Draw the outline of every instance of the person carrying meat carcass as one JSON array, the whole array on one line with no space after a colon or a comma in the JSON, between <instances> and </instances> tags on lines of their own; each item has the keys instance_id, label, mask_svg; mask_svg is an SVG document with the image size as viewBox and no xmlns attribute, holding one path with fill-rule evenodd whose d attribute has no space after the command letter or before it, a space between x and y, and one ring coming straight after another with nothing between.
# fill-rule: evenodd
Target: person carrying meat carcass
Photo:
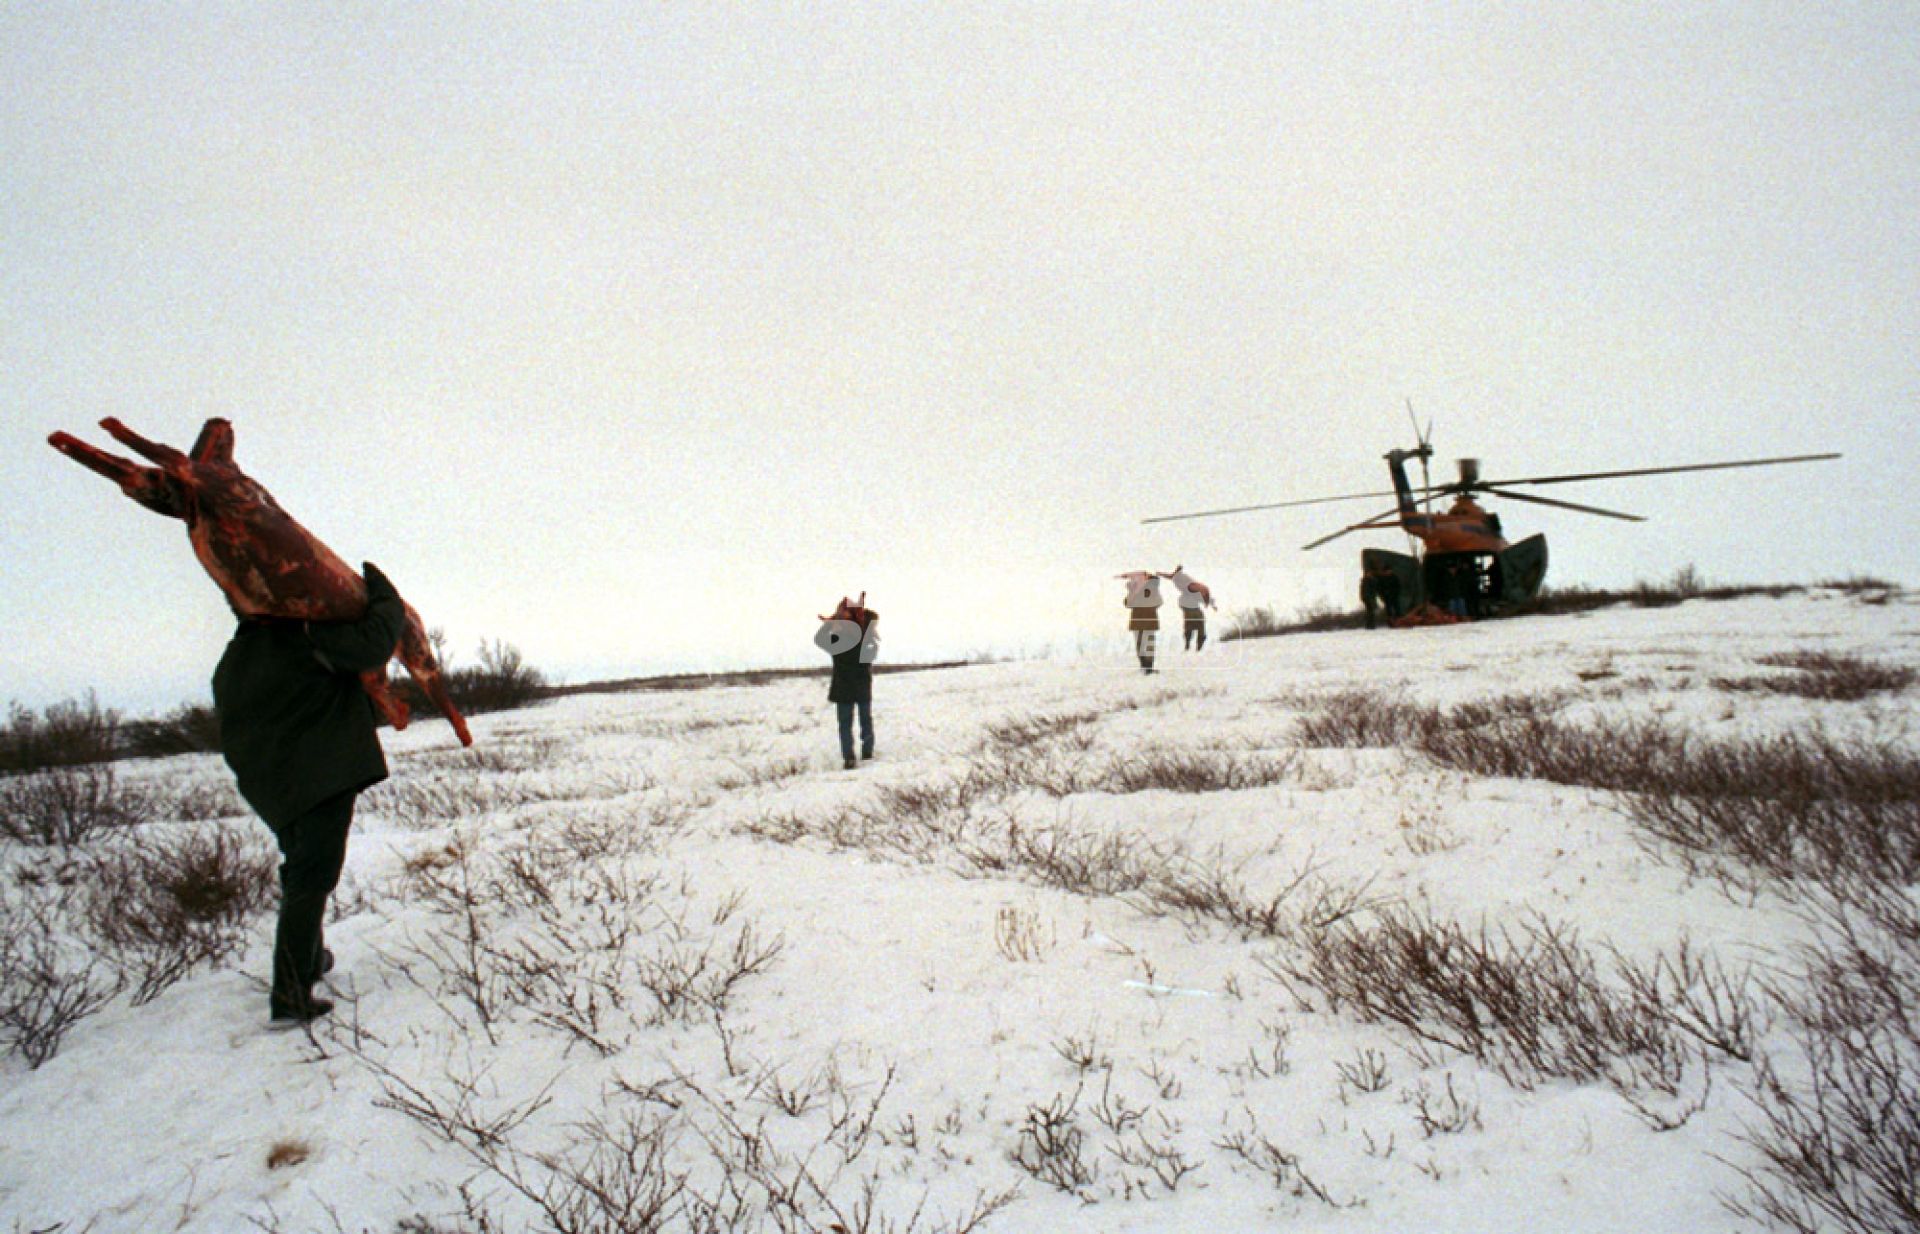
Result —
<instances>
[{"instance_id":1,"label":"person carrying meat carcass","mask_svg":"<svg viewBox=\"0 0 1920 1234\"><path fill-rule=\"evenodd\" d=\"M362 566L368 602L363 617L343 622L243 616L216 669L212 683L223 755L236 776L240 793L273 832L285 860L279 869L282 895L275 935L269 1003L271 1025L291 1028L327 1014L334 1004L314 994L314 986L332 966L333 956L324 944L323 918L342 869L356 796L388 776L373 706L357 674L387 664L406 619L404 603L391 582L372 564Z\"/></svg>"},{"instance_id":2,"label":"person carrying meat carcass","mask_svg":"<svg viewBox=\"0 0 1920 1234\"><path fill-rule=\"evenodd\" d=\"M836 707L838 731L845 770L857 768L852 724L858 712L861 760L873 759L875 743L872 714L872 665L878 652L877 612L866 607L864 591L856 602L843 596L831 614L821 618L822 624L815 637L815 644L832 656L832 673L828 699Z\"/></svg>"},{"instance_id":3,"label":"person carrying meat carcass","mask_svg":"<svg viewBox=\"0 0 1920 1234\"><path fill-rule=\"evenodd\" d=\"M1128 629L1143 673L1153 675L1159 626L1158 611L1163 602L1158 574L1148 571L1132 571L1115 576L1127 582L1127 594L1123 602L1129 612Z\"/></svg>"},{"instance_id":4,"label":"person carrying meat carcass","mask_svg":"<svg viewBox=\"0 0 1920 1234\"><path fill-rule=\"evenodd\" d=\"M1174 584L1183 619L1183 650L1202 651L1207 640L1205 610L1215 606L1210 588L1184 571L1184 567L1177 565L1173 572L1162 575Z\"/></svg>"}]
</instances>

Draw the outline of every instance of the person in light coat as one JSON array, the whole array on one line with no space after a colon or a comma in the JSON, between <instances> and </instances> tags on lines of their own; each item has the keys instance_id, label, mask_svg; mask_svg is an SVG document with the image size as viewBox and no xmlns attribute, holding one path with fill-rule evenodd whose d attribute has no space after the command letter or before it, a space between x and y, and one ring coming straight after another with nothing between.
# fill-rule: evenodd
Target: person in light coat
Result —
<instances>
[{"instance_id":1,"label":"person in light coat","mask_svg":"<svg viewBox=\"0 0 1920 1234\"><path fill-rule=\"evenodd\" d=\"M1128 628L1143 674L1154 674L1159 627L1158 611L1164 602L1161 593L1160 576L1150 571L1130 571L1115 577L1127 582L1128 588L1123 604L1129 611Z\"/></svg>"},{"instance_id":2,"label":"person in light coat","mask_svg":"<svg viewBox=\"0 0 1920 1234\"><path fill-rule=\"evenodd\" d=\"M1184 567L1177 565L1173 571L1163 576L1174 584L1183 619L1183 650L1202 651L1207 640L1205 610L1216 607L1210 588L1184 571Z\"/></svg>"}]
</instances>

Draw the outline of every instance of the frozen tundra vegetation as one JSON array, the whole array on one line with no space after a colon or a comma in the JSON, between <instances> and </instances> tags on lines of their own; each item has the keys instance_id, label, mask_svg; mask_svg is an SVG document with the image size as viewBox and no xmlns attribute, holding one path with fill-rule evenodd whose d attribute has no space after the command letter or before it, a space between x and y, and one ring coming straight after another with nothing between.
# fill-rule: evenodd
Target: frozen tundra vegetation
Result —
<instances>
[{"instance_id":1,"label":"frozen tundra vegetation","mask_svg":"<svg viewBox=\"0 0 1920 1234\"><path fill-rule=\"evenodd\" d=\"M1913 725L1920 605L1896 588L1839 585L1780 595L1396 633L1349 631L1217 645L1143 678L1125 657L995 664L879 680L880 759L842 772L819 680L691 692L580 695L477 719L470 752L432 721L388 738L394 779L365 797L330 933L338 1011L307 1035L264 1029L274 854L214 755L190 754L13 774L0 781L7 835L0 873L0 1226L9 1231L712 1232L1737 1230L1920 1230L1920 748Z\"/></svg>"}]
</instances>

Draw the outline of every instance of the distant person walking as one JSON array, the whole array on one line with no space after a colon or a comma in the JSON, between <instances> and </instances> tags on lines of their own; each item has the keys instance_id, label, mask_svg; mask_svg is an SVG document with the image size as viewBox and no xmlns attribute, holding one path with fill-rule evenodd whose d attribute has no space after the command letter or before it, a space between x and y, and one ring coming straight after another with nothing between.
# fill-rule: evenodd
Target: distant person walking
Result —
<instances>
[{"instance_id":1,"label":"distant person walking","mask_svg":"<svg viewBox=\"0 0 1920 1234\"><path fill-rule=\"evenodd\" d=\"M340 878L357 793L388 777L371 702L357 674L383 666L393 655L405 621L405 607L397 591L375 565L364 564L367 608L360 620L332 622L242 617L216 669L212 684L223 755L237 778L239 792L273 832L285 860L279 869L282 895L275 935L269 1002L271 1025L284 1028L304 1024L331 1011L333 1003L313 994L313 987L332 966L333 956L324 945L323 924L330 895Z\"/></svg>"},{"instance_id":2,"label":"distant person walking","mask_svg":"<svg viewBox=\"0 0 1920 1234\"><path fill-rule=\"evenodd\" d=\"M1128 628L1141 668L1145 674L1154 674L1159 625L1158 611L1163 602L1158 575L1150 571L1132 571L1116 576L1129 584L1123 605L1129 610Z\"/></svg>"},{"instance_id":3,"label":"distant person walking","mask_svg":"<svg viewBox=\"0 0 1920 1234\"><path fill-rule=\"evenodd\" d=\"M1205 610L1216 607L1210 588L1185 572L1183 566L1177 565L1172 572L1164 576L1174 584L1183 618L1183 650L1202 651L1207 640Z\"/></svg>"},{"instance_id":4,"label":"distant person walking","mask_svg":"<svg viewBox=\"0 0 1920 1234\"><path fill-rule=\"evenodd\" d=\"M860 759L873 759L875 743L872 715L872 664L878 653L877 612L866 607L864 591L856 602L843 596L831 614L824 617L815 637L815 644L832 656L832 675L828 698L835 706L844 769L856 769L853 722L857 711L860 734Z\"/></svg>"}]
</instances>

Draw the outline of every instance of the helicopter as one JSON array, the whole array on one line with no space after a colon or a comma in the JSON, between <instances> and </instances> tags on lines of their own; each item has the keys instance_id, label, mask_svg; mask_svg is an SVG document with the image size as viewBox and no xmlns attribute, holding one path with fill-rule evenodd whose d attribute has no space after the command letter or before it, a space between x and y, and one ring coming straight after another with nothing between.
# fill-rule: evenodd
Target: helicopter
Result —
<instances>
[{"instance_id":1,"label":"helicopter","mask_svg":"<svg viewBox=\"0 0 1920 1234\"><path fill-rule=\"evenodd\" d=\"M1633 477L1792 464L1840 458L1834 452L1496 480L1482 479L1479 459L1456 459L1457 480L1435 485L1429 471L1432 423L1422 433L1415 419L1416 447L1390 450L1384 457L1394 486L1390 492L1357 493L1145 518L1147 524L1389 496L1395 499L1393 508L1304 544L1309 551L1353 532L1399 528L1416 542L1411 554L1370 547L1361 552L1361 596L1371 628L1377 603L1390 623L1427 624L1484 617L1525 603L1539 594L1549 561L1545 536L1536 534L1512 543L1506 537L1499 517L1475 500L1479 493L1631 522L1646 522L1644 516L1513 490L1517 486L1561 484ZM1407 473L1407 463L1419 461L1422 484L1414 488ZM1439 498L1452 498L1445 510L1434 509Z\"/></svg>"}]
</instances>

